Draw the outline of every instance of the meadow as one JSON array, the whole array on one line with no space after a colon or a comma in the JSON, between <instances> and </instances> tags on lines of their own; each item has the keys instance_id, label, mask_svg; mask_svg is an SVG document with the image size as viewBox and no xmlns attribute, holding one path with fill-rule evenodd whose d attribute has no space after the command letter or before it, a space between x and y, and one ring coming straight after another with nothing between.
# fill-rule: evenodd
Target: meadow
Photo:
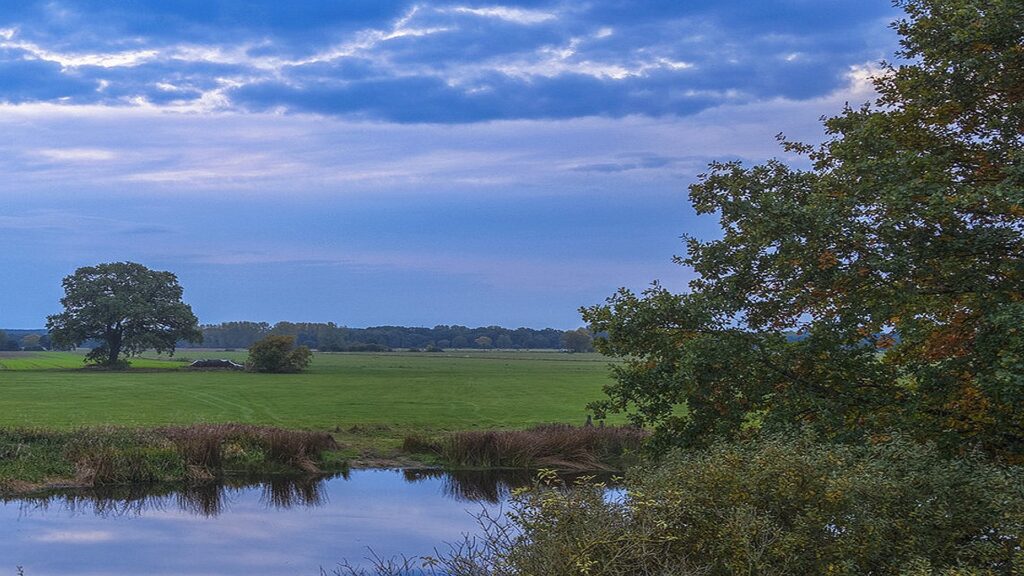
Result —
<instances>
[{"instance_id":1,"label":"meadow","mask_svg":"<svg viewBox=\"0 0 1024 576\"><path fill-rule=\"evenodd\" d=\"M30 352L0 354L0 426L63 429L102 425L143 426L231 422L326 430L392 429L396 432L515 428L555 422L581 424L586 420L586 403L601 397L601 387L610 380L607 360L597 354L568 354L555 352L317 353L308 371L296 375L184 370L187 359L222 358L244 360L245 352L181 350L174 359L154 355L133 359L131 371L115 372L82 369L82 354L69 352Z\"/></svg>"}]
</instances>

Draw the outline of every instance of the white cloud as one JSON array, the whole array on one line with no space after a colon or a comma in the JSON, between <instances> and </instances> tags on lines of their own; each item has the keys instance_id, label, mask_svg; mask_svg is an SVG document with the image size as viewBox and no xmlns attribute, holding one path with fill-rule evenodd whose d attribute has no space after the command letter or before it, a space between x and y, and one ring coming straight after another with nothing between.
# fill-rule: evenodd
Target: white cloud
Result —
<instances>
[{"instance_id":1,"label":"white cloud","mask_svg":"<svg viewBox=\"0 0 1024 576\"><path fill-rule=\"evenodd\" d=\"M105 68L130 67L137 66L155 59L159 56L158 50L139 50L103 53L67 53L47 49L33 42L14 40L17 31L10 29L1 29L0 34L0 48L22 50L35 59L58 63L64 68L73 68L85 66L93 66Z\"/></svg>"},{"instance_id":2,"label":"white cloud","mask_svg":"<svg viewBox=\"0 0 1024 576\"><path fill-rule=\"evenodd\" d=\"M551 46L543 47L527 58L520 57L504 61L494 61L481 66L482 69L494 69L512 77L527 78L535 76L551 78L567 74L579 74L605 79L621 80L632 77L639 77L660 69L667 69L679 71L694 68L696 64L660 57L651 57L647 55L626 55L619 61L606 61L592 60L581 54L579 48L582 41L577 38L562 46Z\"/></svg>"},{"instance_id":3,"label":"white cloud","mask_svg":"<svg viewBox=\"0 0 1024 576\"><path fill-rule=\"evenodd\" d=\"M452 10L457 13L468 14L483 17L495 18L519 24L528 25L537 24L557 19L557 15L549 12L516 8L501 6L492 6L490 7L473 8L467 7L456 7Z\"/></svg>"},{"instance_id":4,"label":"white cloud","mask_svg":"<svg viewBox=\"0 0 1024 576\"><path fill-rule=\"evenodd\" d=\"M34 150L33 153L49 160L63 162L88 162L112 160L118 156L114 150L93 148L46 148Z\"/></svg>"},{"instance_id":5,"label":"white cloud","mask_svg":"<svg viewBox=\"0 0 1024 576\"><path fill-rule=\"evenodd\" d=\"M844 102L865 102L873 97L870 77L880 70L864 64L850 69L847 85L829 96L808 100L776 99L752 102L735 94L692 92L692 96L720 97L726 103L689 116L521 120L445 126L355 121L316 115L220 112L143 102L136 106L85 106L50 104L0 104L0 131L9 137L0 143L0 170L10 184L5 191L52 193L73 180L79 193L203 195L212 190L249 195L297 194L302 196L407 193L490 193L522 196L614 191L625 185L650 189L679 189L681 177L692 178L710 158L736 157L758 161L782 153L773 137L780 130L799 140L816 141L822 137L818 116L839 112ZM587 172L579 167L619 164L625 156L640 153L688 160L622 173Z\"/></svg>"}]
</instances>

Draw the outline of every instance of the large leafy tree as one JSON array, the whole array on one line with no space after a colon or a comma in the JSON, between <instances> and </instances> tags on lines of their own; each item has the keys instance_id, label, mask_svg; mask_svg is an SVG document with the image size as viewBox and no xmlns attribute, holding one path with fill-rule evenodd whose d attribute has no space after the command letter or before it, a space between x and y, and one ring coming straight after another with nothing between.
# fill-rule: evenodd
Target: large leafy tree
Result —
<instances>
[{"instance_id":1,"label":"large leafy tree","mask_svg":"<svg viewBox=\"0 0 1024 576\"><path fill-rule=\"evenodd\" d=\"M151 270L139 264L128 262L120 262L80 268L63 280L64 296L61 300L64 312L48 317L47 325L54 343L62 347L73 347L93 338L101 343L87 355L86 360L112 367L122 364L122 357L135 355L147 349L173 352L177 341L200 342L202 338L197 319L188 305L182 302L182 289L174 273Z\"/></svg>"},{"instance_id":2,"label":"large leafy tree","mask_svg":"<svg viewBox=\"0 0 1024 576\"><path fill-rule=\"evenodd\" d=\"M656 425L663 441L698 443L716 435L741 435L758 428L807 425L830 437L857 437L901 426L957 450L979 446L1014 459L1024 456L1024 2L1018 0L901 0L907 16L893 25L901 37L901 65L885 64L874 79L878 100L824 120L828 138L818 147L782 140L785 148L808 156L812 168L797 170L775 161L748 168L737 162L715 163L689 191L697 212L720 216L721 240L687 239L687 255L676 260L700 274L687 295L672 294L656 285L640 296L625 290L583 313L594 331L608 333L600 349L626 358L598 411L627 411L636 422Z\"/></svg>"}]
</instances>

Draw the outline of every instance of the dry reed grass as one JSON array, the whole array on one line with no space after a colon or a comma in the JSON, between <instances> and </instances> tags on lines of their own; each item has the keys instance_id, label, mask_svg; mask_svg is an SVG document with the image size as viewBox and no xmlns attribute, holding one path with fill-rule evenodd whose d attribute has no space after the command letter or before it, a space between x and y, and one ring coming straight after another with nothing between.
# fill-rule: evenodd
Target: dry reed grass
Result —
<instances>
[{"instance_id":1,"label":"dry reed grass","mask_svg":"<svg viewBox=\"0 0 1024 576\"><path fill-rule=\"evenodd\" d=\"M497 431L466 431L454 433L435 441L413 436L406 438L402 448L412 452L435 454L448 465L487 468L549 468L561 470L622 470L630 459L635 459L649 433L641 429L632 427L578 427L556 424L540 426L525 430Z\"/></svg>"},{"instance_id":2,"label":"dry reed grass","mask_svg":"<svg viewBox=\"0 0 1024 576\"><path fill-rule=\"evenodd\" d=\"M338 447L332 436L325 432L290 430L264 426L237 424L202 424L188 426L159 428L155 431L174 443L187 465L214 471L222 467L227 454L256 448L270 461L312 473L320 472L314 462L321 453Z\"/></svg>"}]
</instances>

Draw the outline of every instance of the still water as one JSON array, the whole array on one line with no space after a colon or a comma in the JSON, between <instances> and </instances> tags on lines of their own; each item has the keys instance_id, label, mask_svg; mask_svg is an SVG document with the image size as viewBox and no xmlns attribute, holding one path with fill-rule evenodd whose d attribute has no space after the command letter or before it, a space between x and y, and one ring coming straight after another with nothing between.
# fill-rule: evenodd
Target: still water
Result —
<instances>
[{"instance_id":1,"label":"still water","mask_svg":"<svg viewBox=\"0 0 1024 576\"><path fill-rule=\"evenodd\" d=\"M368 565L370 550L382 557L427 555L480 530L475 517L483 511L499 515L511 488L532 482L530 472L508 473L485 472L449 474L432 471L358 470L344 476L302 481L283 479L190 487L135 486L103 492L69 492L0 502L0 576L16 575L16 566L23 566L25 576L167 575L173 576L244 575L289 575L318 576L322 567L329 572L344 558L354 565Z\"/></svg>"}]
</instances>

